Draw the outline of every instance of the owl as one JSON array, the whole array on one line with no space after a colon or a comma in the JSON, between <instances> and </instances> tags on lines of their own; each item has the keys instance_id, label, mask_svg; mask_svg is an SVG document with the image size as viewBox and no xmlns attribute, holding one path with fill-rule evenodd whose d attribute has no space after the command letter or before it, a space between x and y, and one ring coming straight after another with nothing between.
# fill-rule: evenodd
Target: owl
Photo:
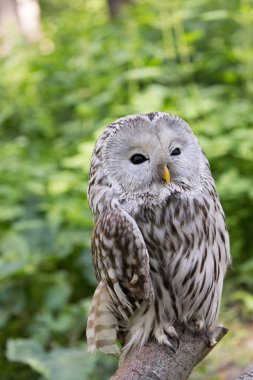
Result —
<instances>
[{"instance_id":1,"label":"owl","mask_svg":"<svg viewBox=\"0 0 253 380\"><path fill-rule=\"evenodd\" d=\"M220 306L224 276L230 260L229 245L229 238L222 209L211 173L209 163L192 131L185 121L175 115L159 112L145 114L131 115L119 119L107 127L96 143L91 161L88 191L88 199L94 218L95 226L92 238L93 261L98 285L94 294L88 318L86 333L89 351L99 350L105 353L115 354L118 350L118 338L122 343L122 351L126 353L135 348L141 347L150 339L156 339L158 343L167 345L174 350L178 339L177 324L194 325L200 331L211 331L217 320Z\"/></svg>"}]
</instances>

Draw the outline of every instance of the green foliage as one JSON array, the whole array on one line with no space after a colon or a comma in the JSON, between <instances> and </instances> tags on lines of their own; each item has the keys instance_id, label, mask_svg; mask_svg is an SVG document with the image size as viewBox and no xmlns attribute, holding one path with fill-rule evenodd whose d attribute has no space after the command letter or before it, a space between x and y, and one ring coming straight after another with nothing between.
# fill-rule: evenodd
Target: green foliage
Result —
<instances>
[{"instance_id":1,"label":"green foliage","mask_svg":"<svg viewBox=\"0 0 253 380\"><path fill-rule=\"evenodd\" d=\"M107 380L107 366L114 367L115 366L112 360L108 359L105 364L102 362L101 357L94 355L89 357L84 355L84 350L72 348L73 349L55 348L49 352L45 352L40 344L34 340L24 339L19 339L13 340L9 339L7 346L7 358L11 361L17 361L27 364L46 379L49 380L81 380L85 379L98 380ZM99 369L94 375L94 367L98 367Z\"/></svg>"},{"instance_id":2,"label":"green foliage","mask_svg":"<svg viewBox=\"0 0 253 380\"><path fill-rule=\"evenodd\" d=\"M89 161L96 137L107 124L125 114L160 110L179 114L192 126L208 156L226 214L231 240L233 267L227 280L227 303L235 304L249 320L252 313L253 269L253 243L251 230L253 213L253 194L252 185L253 157L252 102L253 12L249 1L178 0L173 2L144 0L124 9L120 18L114 22L109 20L105 1L95 0L65 2L41 0L43 36L37 46L18 45L9 57L1 58L0 73L0 130L1 148L0 152L1 200L0 225L1 230L0 245L0 324L2 332L0 339L0 350L5 351L8 338L7 355L9 362L0 354L0 373L7 380L15 379L16 369L27 380L40 378L26 367L13 364L12 360L27 363L45 379L97 379L108 378L113 366L111 360L88 357L83 342L88 307L95 283L90 250L90 237L93 224L86 197ZM72 375L63 374L62 360L70 365ZM233 289L241 289L232 297ZM103 375L97 373L101 366Z\"/></svg>"}]
</instances>

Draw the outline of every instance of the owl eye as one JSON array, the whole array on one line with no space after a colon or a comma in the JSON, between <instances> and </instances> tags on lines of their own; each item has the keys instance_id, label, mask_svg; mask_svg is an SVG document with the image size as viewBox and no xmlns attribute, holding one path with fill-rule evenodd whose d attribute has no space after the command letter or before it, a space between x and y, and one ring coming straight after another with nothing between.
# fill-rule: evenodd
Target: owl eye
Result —
<instances>
[{"instance_id":1,"label":"owl eye","mask_svg":"<svg viewBox=\"0 0 253 380\"><path fill-rule=\"evenodd\" d=\"M181 152L180 148L176 148L171 152L171 156L176 156L181 154Z\"/></svg>"},{"instance_id":2,"label":"owl eye","mask_svg":"<svg viewBox=\"0 0 253 380\"><path fill-rule=\"evenodd\" d=\"M135 155L131 156L130 161L134 164L136 165L141 164L149 159L144 156L144 155L137 153L138 154L133 154Z\"/></svg>"}]
</instances>

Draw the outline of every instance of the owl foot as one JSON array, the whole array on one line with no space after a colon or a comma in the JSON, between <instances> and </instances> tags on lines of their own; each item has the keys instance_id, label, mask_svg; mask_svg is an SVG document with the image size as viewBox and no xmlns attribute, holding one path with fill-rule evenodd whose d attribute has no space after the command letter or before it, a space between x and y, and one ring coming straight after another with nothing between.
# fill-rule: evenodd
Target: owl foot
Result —
<instances>
[{"instance_id":1,"label":"owl foot","mask_svg":"<svg viewBox=\"0 0 253 380\"><path fill-rule=\"evenodd\" d=\"M169 346L171 350L175 353L179 346L179 339L176 331L174 327L172 326L164 326L158 325L160 326L156 326L153 333L155 338L159 344L165 345Z\"/></svg>"},{"instance_id":2,"label":"owl foot","mask_svg":"<svg viewBox=\"0 0 253 380\"><path fill-rule=\"evenodd\" d=\"M213 335L213 334L210 328L205 326L205 324L203 320L198 320L194 322L194 332L199 333L201 334L202 338L206 343L208 347L212 347L216 345L217 342Z\"/></svg>"},{"instance_id":3,"label":"owl foot","mask_svg":"<svg viewBox=\"0 0 253 380\"><path fill-rule=\"evenodd\" d=\"M212 331L208 328L206 330L202 332L202 336L206 343L208 347L214 347L217 343L217 342L214 336Z\"/></svg>"},{"instance_id":4,"label":"owl foot","mask_svg":"<svg viewBox=\"0 0 253 380\"><path fill-rule=\"evenodd\" d=\"M203 320L197 320L195 323L195 331L199 333L202 331L203 331L205 325Z\"/></svg>"}]
</instances>

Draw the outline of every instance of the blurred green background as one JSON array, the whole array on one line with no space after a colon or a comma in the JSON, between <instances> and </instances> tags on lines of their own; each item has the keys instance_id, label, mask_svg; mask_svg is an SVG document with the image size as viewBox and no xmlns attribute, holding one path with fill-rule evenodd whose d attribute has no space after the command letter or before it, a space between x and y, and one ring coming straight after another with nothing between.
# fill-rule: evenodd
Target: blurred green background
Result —
<instances>
[{"instance_id":1,"label":"blurred green background","mask_svg":"<svg viewBox=\"0 0 253 380\"><path fill-rule=\"evenodd\" d=\"M91 260L90 239L93 223L86 196L89 162L95 140L106 125L125 114L158 111L164 111L178 114L188 122L198 137L208 157L224 209L230 234L233 263L226 278L220 321L230 329L229 334L195 370L191 376L192 380L232 379L253 361L253 222L253 13L252 0L181 0L167 1L136 0L124 7L116 19L111 20L106 0L39 0L41 36L33 45L18 35L9 52L0 56L0 251L0 378L4 380L106 380L115 368L118 360L101 355L86 354L85 329L88 307L96 284Z\"/></svg>"}]
</instances>

